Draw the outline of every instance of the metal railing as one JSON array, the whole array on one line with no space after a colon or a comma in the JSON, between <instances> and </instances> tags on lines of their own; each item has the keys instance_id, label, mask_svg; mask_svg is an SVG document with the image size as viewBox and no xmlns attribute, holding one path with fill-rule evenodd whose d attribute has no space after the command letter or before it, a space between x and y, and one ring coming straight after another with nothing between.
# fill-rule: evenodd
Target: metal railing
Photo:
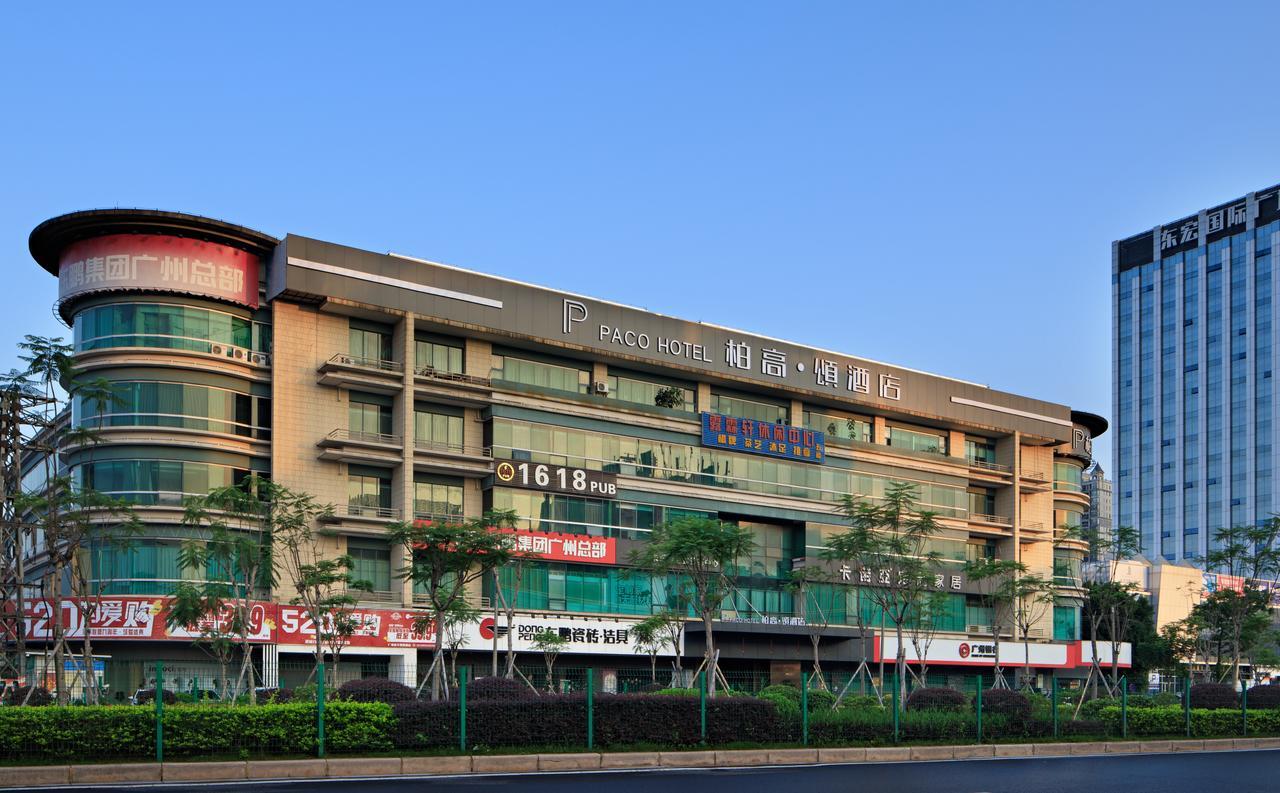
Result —
<instances>
[{"instance_id":1,"label":"metal railing","mask_svg":"<svg viewBox=\"0 0 1280 793\"><path fill-rule=\"evenodd\" d=\"M453 524L460 523L466 520L465 516L458 514L423 511L415 510L413 514L414 521L427 521L438 524Z\"/></svg>"},{"instance_id":2,"label":"metal railing","mask_svg":"<svg viewBox=\"0 0 1280 793\"><path fill-rule=\"evenodd\" d=\"M1032 531L1041 532L1045 530L1045 526L1043 522L1031 521L1023 521L1020 525L1020 529Z\"/></svg>"},{"instance_id":3,"label":"metal railing","mask_svg":"<svg viewBox=\"0 0 1280 793\"><path fill-rule=\"evenodd\" d=\"M358 590L349 590L348 594L356 598L359 602L368 603L391 603L400 604L402 600L402 593L398 591Z\"/></svg>"},{"instance_id":4,"label":"metal railing","mask_svg":"<svg viewBox=\"0 0 1280 793\"><path fill-rule=\"evenodd\" d=\"M339 428L332 430L324 440L366 443L374 443L397 446L401 445L401 436L394 434L386 434Z\"/></svg>"},{"instance_id":5,"label":"metal railing","mask_svg":"<svg viewBox=\"0 0 1280 793\"><path fill-rule=\"evenodd\" d=\"M358 505L360 504L340 504L334 506L333 514L335 518L351 517L356 518L367 518L397 520L401 517L401 510L393 507Z\"/></svg>"},{"instance_id":6,"label":"metal railing","mask_svg":"<svg viewBox=\"0 0 1280 793\"><path fill-rule=\"evenodd\" d=\"M970 513L969 520L973 522L979 522L993 524L1002 524L1006 525L1010 524L1010 519L1006 516L978 513Z\"/></svg>"},{"instance_id":7,"label":"metal railing","mask_svg":"<svg viewBox=\"0 0 1280 793\"><path fill-rule=\"evenodd\" d=\"M415 368L414 372L415 376L423 377L446 382L454 382L487 387L491 386L491 380L487 378L458 373L439 370L429 366Z\"/></svg>"},{"instance_id":8,"label":"metal railing","mask_svg":"<svg viewBox=\"0 0 1280 793\"><path fill-rule=\"evenodd\" d=\"M1020 476L1025 479L1044 482L1049 482L1048 478L1044 472L1024 469L1020 471Z\"/></svg>"},{"instance_id":9,"label":"metal railing","mask_svg":"<svg viewBox=\"0 0 1280 793\"><path fill-rule=\"evenodd\" d=\"M1007 473L1011 470L1009 466L994 463L968 456L967 460L970 467L1001 473Z\"/></svg>"},{"instance_id":10,"label":"metal railing","mask_svg":"<svg viewBox=\"0 0 1280 793\"><path fill-rule=\"evenodd\" d=\"M421 439L415 439L414 444L415 449L426 451L440 452L489 458L493 458L493 452L491 447L469 445Z\"/></svg>"},{"instance_id":11,"label":"metal railing","mask_svg":"<svg viewBox=\"0 0 1280 793\"><path fill-rule=\"evenodd\" d=\"M401 362L376 358L369 358L352 355L348 353L337 353L328 360L329 364L355 367L390 372L403 372L404 366Z\"/></svg>"}]
</instances>

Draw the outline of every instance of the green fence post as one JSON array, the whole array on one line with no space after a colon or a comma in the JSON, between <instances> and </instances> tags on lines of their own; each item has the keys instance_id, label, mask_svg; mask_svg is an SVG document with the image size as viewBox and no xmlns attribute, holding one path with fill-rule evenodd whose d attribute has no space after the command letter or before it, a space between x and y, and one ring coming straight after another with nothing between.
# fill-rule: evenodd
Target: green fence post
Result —
<instances>
[{"instance_id":1,"label":"green fence post","mask_svg":"<svg viewBox=\"0 0 1280 793\"><path fill-rule=\"evenodd\" d=\"M983 740L983 717L982 690L983 685L982 676L978 674L977 679L977 684L975 704L977 728L977 742L980 744Z\"/></svg>"},{"instance_id":2,"label":"green fence post","mask_svg":"<svg viewBox=\"0 0 1280 793\"><path fill-rule=\"evenodd\" d=\"M1122 732L1122 738L1127 738L1127 702L1128 698L1127 693L1127 676L1120 679L1121 690Z\"/></svg>"},{"instance_id":3,"label":"green fence post","mask_svg":"<svg viewBox=\"0 0 1280 793\"><path fill-rule=\"evenodd\" d=\"M326 697L325 674L325 666L323 662L317 664L317 686L316 690L317 718L318 757L325 758L325 703Z\"/></svg>"},{"instance_id":4,"label":"green fence post","mask_svg":"<svg viewBox=\"0 0 1280 793\"><path fill-rule=\"evenodd\" d=\"M464 667L460 670L459 683L459 692L460 728L459 732L460 750L465 753L467 750L467 729L466 698L467 682L469 667Z\"/></svg>"},{"instance_id":5,"label":"green fence post","mask_svg":"<svg viewBox=\"0 0 1280 793\"><path fill-rule=\"evenodd\" d=\"M587 723L586 744L588 749L592 749L594 744L594 669L589 667L586 671L586 711Z\"/></svg>"},{"instance_id":6,"label":"green fence post","mask_svg":"<svg viewBox=\"0 0 1280 793\"><path fill-rule=\"evenodd\" d=\"M1248 688L1247 684L1242 684L1241 697L1242 727L1244 736L1247 737L1248 733L1247 702L1247 694Z\"/></svg>"},{"instance_id":7,"label":"green fence post","mask_svg":"<svg viewBox=\"0 0 1280 793\"><path fill-rule=\"evenodd\" d=\"M1192 679L1189 673L1187 678L1184 693L1184 709L1185 731L1188 738L1192 736L1192 727L1191 704L1190 699L1191 695Z\"/></svg>"},{"instance_id":8,"label":"green fence post","mask_svg":"<svg viewBox=\"0 0 1280 793\"><path fill-rule=\"evenodd\" d=\"M700 708L700 731L701 741L705 744L707 737L707 715L706 702L707 698L706 677L706 671L699 672L698 682L699 686Z\"/></svg>"},{"instance_id":9,"label":"green fence post","mask_svg":"<svg viewBox=\"0 0 1280 793\"><path fill-rule=\"evenodd\" d=\"M899 702L900 698L898 681L898 677L895 672L892 694L893 719L894 743L897 744L900 739L900 723Z\"/></svg>"},{"instance_id":10,"label":"green fence post","mask_svg":"<svg viewBox=\"0 0 1280 793\"><path fill-rule=\"evenodd\" d=\"M163 662L156 662L156 669L154 693L155 697L155 750L157 762L163 762L163 694Z\"/></svg>"},{"instance_id":11,"label":"green fence post","mask_svg":"<svg viewBox=\"0 0 1280 793\"><path fill-rule=\"evenodd\" d=\"M1051 698L1052 708L1053 734L1056 739L1060 737L1060 731L1058 705L1059 701L1059 680L1055 675L1051 681Z\"/></svg>"},{"instance_id":12,"label":"green fence post","mask_svg":"<svg viewBox=\"0 0 1280 793\"><path fill-rule=\"evenodd\" d=\"M802 745L807 746L809 741L809 719L808 696L808 690L810 678L807 672L802 677L801 703L802 717Z\"/></svg>"}]
</instances>

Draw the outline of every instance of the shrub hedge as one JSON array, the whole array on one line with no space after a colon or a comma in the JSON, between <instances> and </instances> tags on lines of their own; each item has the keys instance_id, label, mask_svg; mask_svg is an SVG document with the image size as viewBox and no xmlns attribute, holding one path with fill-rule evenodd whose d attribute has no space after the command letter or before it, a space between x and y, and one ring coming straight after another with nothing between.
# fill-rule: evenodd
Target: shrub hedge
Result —
<instances>
[{"instance_id":1,"label":"shrub hedge","mask_svg":"<svg viewBox=\"0 0 1280 793\"><path fill-rule=\"evenodd\" d=\"M42 708L0 708L0 758L34 760L154 757L155 741L154 709L114 705L110 706L53 706ZM164 711L164 737L166 758L233 754L314 755L316 748L316 707L310 703L250 706L176 705ZM333 702L326 706L326 747L336 753L382 751L391 749L394 723L390 706L380 703Z\"/></svg>"},{"instance_id":2,"label":"shrub hedge","mask_svg":"<svg viewBox=\"0 0 1280 793\"><path fill-rule=\"evenodd\" d=\"M1133 736L1165 736L1180 737L1186 734L1184 710L1178 706L1154 708L1129 708L1128 713L1128 735ZM1191 709L1192 738L1226 737L1243 735L1244 727L1240 711L1224 709ZM1280 710L1266 709L1257 711L1250 710L1248 717L1249 734L1275 734L1280 732ZM1121 707L1108 707L1101 712L1101 719L1106 724L1109 734L1119 735L1121 731Z\"/></svg>"},{"instance_id":3,"label":"shrub hedge","mask_svg":"<svg viewBox=\"0 0 1280 793\"><path fill-rule=\"evenodd\" d=\"M1198 683L1191 686L1190 693L1191 705L1192 709L1208 709L1239 708L1238 694L1232 686L1218 683Z\"/></svg>"},{"instance_id":4,"label":"shrub hedge","mask_svg":"<svg viewBox=\"0 0 1280 793\"><path fill-rule=\"evenodd\" d=\"M380 677L370 677L348 681L340 686L337 693L339 699L357 702L378 702L393 704L417 699L416 692L411 688L401 683Z\"/></svg>"},{"instance_id":5,"label":"shrub hedge","mask_svg":"<svg viewBox=\"0 0 1280 793\"><path fill-rule=\"evenodd\" d=\"M1255 686L1247 690L1247 705L1250 710L1257 709L1263 710L1280 708L1280 686L1273 684L1264 686Z\"/></svg>"},{"instance_id":6,"label":"shrub hedge","mask_svg":"<svg viewBox=\"0 0 1280 793\"><path fill-rule=\"evenodd\" d=\"M467 742L472 746L563 745L578 746L585 745L586 705L584 694L548 695L515 703L483 700L467 703ZM607 695L597 695L594 704L595 743L599 746L617 746L639 743L688 746L700 743L700 715L698 699L684 696L660 696L633 694ZM773 704L757 698L715 698L707 701L708 744L777 741L785 731ZM420 749L457 746L458 740L458 703L416 701L393 706L396 725L392 738L398 749Z\"/></svg>"},{"instance_id":7,"label":"shrub hedge","mask_svg":"<svg viewBox=\"0 0 1280 793\"><path fill-rule=\"evenodd\" d=\"M1025 695L1018 691L1007 689L987 689L982 692L982 702L984 717L989 714L1003 716L1013 722L1024 722L1030 718L1032 708L1031 703ZM976 709L976 697L973 703Z\"/></svg>"},{"instance_id":8,"label":"shrub hedge","mask_svg":"<svg viewBox=\"0 0 1280 793\"><path fill-rule=\"evenodd\" d=\"M968 699L962 692L946 687L926 687L916 689L908 695L906 704L908 710L934 710L958 712L965 710L968 704Z\"/></svg>"},{"instance_id":9,"label":"shrub hedge","mask_svg":"<svg viewBox=\"0 0 1280 793\"><path fill-rule=\"evenodd\" d=\"M13 705L44 706L53 704L53 698L48 689L38 686L32 688L28 686L20 686L9 689L5 694L3 702L6 706Z\"/></svg>"},{"instance_id":10,"label":"shrub hedge","mask_svg":"<svg viewBox=\"0 0 1280 793\"><path fill-rule=\"evenodd\" d=\"M467 695L468 701L493 700L520 700L538 697L538 692L534 691L523 681L491 676L478 678L467 685Z\"/></svg>"}]
</instances>

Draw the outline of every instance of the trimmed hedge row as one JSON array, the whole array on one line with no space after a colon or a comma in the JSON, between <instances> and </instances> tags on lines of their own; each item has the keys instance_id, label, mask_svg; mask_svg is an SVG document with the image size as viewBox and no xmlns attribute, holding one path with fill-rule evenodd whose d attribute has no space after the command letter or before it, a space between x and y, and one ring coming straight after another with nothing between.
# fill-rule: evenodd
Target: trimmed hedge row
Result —
<instances>
[{"instance_id":1,"label":"trimmed hedge row","mask_svg":"<svg viewBox=\"0 0 1280 793\"><path fill-rule=\"evenodd\" d=\"M552 695L516 702L488 700L467 703L467 737L470 746L586 745L586 702L584 694ZM689 697L626 694L596 696L594 704L595 743L599 746L617 746L640 743L680 746L696 745L701 741L699 699ZM789 740L790 728L780 722L773 703L749 698L719 698L707 701L708 744ZM419 701L394 705L393 711L398 724L392 737L398 749L416 749L457 746L459 740L457 703Z\"/></svg>"},{"instance_id":2,"label":"trimmed hedge row","mask_svg":"<svg viewBox=\"0 0 1280 793\"><path fill-rule=\"evenodd\" d=\"M0 759L153 758L155 751L154 709L113 705L109 706L51 706L39 708L0 708ZM317 743L315 704L266 704L252 707L211 705L166 707L164 714L164 745L166 757L238 754L315 755ZM392 748L393 719L390 706L380 703L333 702L326 705L326 747L336 753L384 751Z\"/></svg>"},{"instance_id":3,"label":"trimmed hedge row","mask_svg":"<svg viewBox=\"0 0 1280 793\"><path fill-rule=\"evenodd\" d=\"M1186 736L1185 712L1179 706L1155 708L1128 708L1128 735L1133 736ZM1193 738L1229 737L1243 735L1243 722L1240 710L1220 709L1191 709L1191 734ZM1268 709L1255 711L1251 709L1248 714L1248 729L1250 734L1280 734L1280 710ZM1111 706L1101 710L1100 719L1106 724L1109 734L1117 735L1121 733L1121 707Z\"/></svg>"}]
</instances>

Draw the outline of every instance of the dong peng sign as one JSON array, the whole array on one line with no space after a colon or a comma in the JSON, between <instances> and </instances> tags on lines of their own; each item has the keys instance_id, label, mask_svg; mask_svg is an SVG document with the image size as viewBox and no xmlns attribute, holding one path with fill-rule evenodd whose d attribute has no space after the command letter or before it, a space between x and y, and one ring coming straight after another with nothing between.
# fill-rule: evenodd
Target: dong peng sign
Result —
<instances>
[{"instance_id":1,"label":"dong peng sign","mask_svg":"<svg viewBox=\"0 0 1280 793\"><path fill-rule=\"evenodd\" d=\"M702 413L702 445L807 462L823 462L825 455L825 436L823 432L797 427L711 413Z\"/></svg>"},{"instance_id":2,"label":"dong peng sign","mask_svg":"<svg viewBox=\"0 0 1280 793\"><path fill-rule=\"evenodd\" d=\"M61 256L59 271L59 298L63 300L87 293L119 289L173 291L230 301L253 308L258 306L259 260L256 256L232 247L196 240L162 235L118 234L81 240L68 245Z\"/></svg>"},{"instance_id":3,"label":"dong peng sign","mask_svg":"<svg viewBox=\"0 0 1280 793\"><path fill-rule=\"evenodd\" d=\"M556 465L509 461L501 461L496 468L495 477L499 484L532 489L611 499L617 497L617 480L614 474Z\"/></svg>"}]
</instances>

